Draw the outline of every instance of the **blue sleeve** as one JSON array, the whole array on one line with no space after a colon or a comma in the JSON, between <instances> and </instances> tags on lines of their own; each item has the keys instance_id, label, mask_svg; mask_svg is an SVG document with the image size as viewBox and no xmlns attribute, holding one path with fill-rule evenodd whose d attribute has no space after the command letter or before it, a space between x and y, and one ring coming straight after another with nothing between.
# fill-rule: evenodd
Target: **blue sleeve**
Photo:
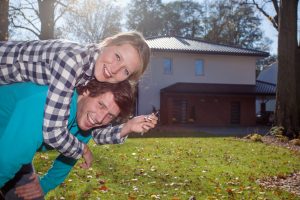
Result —
<instances>
[{"instance_id":1,"label":"blue sleeve","mask_svg":"<svg viewBox=\"0 0 300 200\"><path fill-rule=\"evenodd\" d=\"M66 178L75 164L76 164L77 160L73 158L63 156L61 153L56 159L53 164L51 168L48 171L42 178L41 176L40 183L42 188L45 195L51 190L52 190L62 183ZM89 134L77 132L77 134L74 134L79 140L87 144L91 137L91 134Z\"/></svg>"}]
</instances>

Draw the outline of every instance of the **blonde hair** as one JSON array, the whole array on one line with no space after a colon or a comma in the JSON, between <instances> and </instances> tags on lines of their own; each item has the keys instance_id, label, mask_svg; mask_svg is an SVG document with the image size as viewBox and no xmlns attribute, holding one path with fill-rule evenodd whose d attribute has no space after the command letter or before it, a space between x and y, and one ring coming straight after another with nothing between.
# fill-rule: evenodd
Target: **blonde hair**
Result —
<instances>
[{"instance_id":1,"label":"blonde hair","mask_svg":"<svg viewBox=\"0 0 300 200\"><path fill-rule=\"evenodd\" d=\"M139 55L141 63L141 70L138 71L132 74L129 78L130 81L137 81L140 77L145 71L146 70L149 63L150 57L150 49L145 39L142 34L136 31L132 31L128 32L122 32L112 36L104 39L100 44L100 47L115 46L119 46L125 44L129 44L136 49Z\"/></svg>"}]
</instances>

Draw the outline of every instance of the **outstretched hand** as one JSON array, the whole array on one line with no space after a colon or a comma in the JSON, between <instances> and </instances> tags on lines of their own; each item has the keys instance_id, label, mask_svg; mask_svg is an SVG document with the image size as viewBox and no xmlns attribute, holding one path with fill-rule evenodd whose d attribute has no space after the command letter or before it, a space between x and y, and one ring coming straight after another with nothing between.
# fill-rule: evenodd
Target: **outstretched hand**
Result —
<instances>
[{"instance_id":1,"label":"outstretched hand","mask_svg":"<svg viewBox=\"0 0 300 200\"><path fill-rule=\"evenodd\" d=\"M90 150L86 144L84 147L84 151L82 156L84 160L84 162L80 164L80 167L84 169L86 169L90 168L92 164L93 158L92 152Z\"/></svg>"},{"instance_id":2,"label":"outstretched hand","mask_svg":"<svg viewBox=\"0 0 300 200\"><path fill-rule=\"evenodd\" d=\"M121 137L127 136L128 134L132 132L140 133L144 134L142 133L148 132L148 131L156 126L158 120L157 116L153 113L150 115L143 115L135 117L127 121L124 125L121 131Z\"/></svg>"},{"instance_id":3,"label":"outstretched hand","mask_svg":"<svg viewBox=\"0 0 300 200\"><path fill-rule=\"evenodd\" d=\"M28 200L26 199L34 199L40 197L41 197L44 195L42 189L40 185L39 179L37 174L33 173L29 178L31 181L31 182L21 186L16 187L16 193L18 197Z\"/></svg>"}]
</instances>

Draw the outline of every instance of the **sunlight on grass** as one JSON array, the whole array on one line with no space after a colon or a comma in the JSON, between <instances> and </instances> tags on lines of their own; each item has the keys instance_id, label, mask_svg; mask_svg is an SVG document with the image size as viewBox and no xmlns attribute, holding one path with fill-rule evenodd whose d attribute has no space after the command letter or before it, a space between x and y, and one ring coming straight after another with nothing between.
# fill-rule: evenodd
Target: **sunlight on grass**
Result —
<instances>
[{"instance_id":1,"label":"sunlight on grass","mask_svg":"<svg viewBox=\"0 0 300 200\"><path fill-rule=\"evenodd\" d=\"M70 175L60 187L49 193L46 199L122 199L155 199L186 200L192 196L197 199L298 199L297 197L278 189L268 190L260 187L255 181L259 178L281 174L286 174L300 170L300 155L286 149L265 145L261 143L247 142L231 138L139 138L129 138L124 145L114 145L96 146L91 141L90 146L94 156L93 168L89 170L83 170L76 166ZM56 153L52 152L47 154L37 154L35 164L37 172L43 172L47 169ZM45 159L41 155L50 157Z\"/></svg>"}]
</instances>

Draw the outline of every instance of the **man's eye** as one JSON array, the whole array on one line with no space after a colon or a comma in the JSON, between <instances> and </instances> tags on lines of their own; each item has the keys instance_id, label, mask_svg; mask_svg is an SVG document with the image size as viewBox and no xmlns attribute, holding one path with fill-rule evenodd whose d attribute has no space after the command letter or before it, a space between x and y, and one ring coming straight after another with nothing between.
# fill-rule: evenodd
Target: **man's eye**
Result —
<instances>
[{"instance_id":1,"label":"man's eye","mask_svg":"<svg viewBox=\"0 0 300 200\"><path fill-rule=\"evenodd\" d=\"M100 102L99 103L99 107L102 108L105 106Z\"/></svg>"},{"instance_id":2,"label":"man's eye","mask_svg":"<svg viewBox=\"0 0 300 200\"><path fill-rule=\"evenodd\" d=\"M113 119L115 117L111 114L110 114L107 116L109 120Z\"/></svg>"},{"instance_id":3,"label":"man's eye","mask_svg":"<svg viewBox=\"0 0 300 200\"><path fill-rule=\"evenodd\" d=\"M115 54L117 60L120 61L121 59L119 55L117 54Z\"/></svg>"}]
</instances>

